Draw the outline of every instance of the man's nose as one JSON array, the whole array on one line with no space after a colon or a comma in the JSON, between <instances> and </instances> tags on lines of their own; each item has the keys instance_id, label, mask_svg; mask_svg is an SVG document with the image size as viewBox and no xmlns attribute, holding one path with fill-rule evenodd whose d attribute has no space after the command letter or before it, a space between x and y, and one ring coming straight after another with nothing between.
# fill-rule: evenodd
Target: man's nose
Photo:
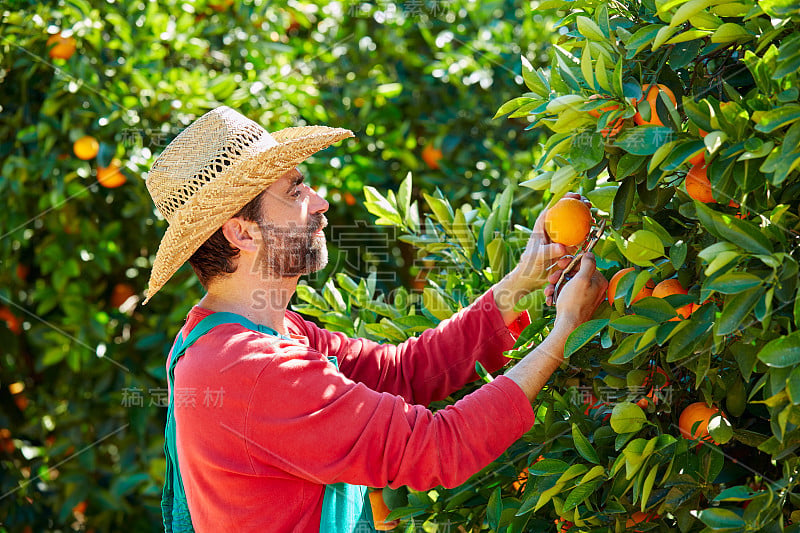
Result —
<instances>
[{"instance_id":1,"label":"man's nose","mask_svg":"<svg viewBox=\"0 0 800 533\"><path fill-rule=\"evenodd\" d=\"M328 201L318 194L318 192L311 187L311 196L309 204L309 208L310 212L315 213L324 213L329 209L329 205Z\"/></svg>"}]
</instances>

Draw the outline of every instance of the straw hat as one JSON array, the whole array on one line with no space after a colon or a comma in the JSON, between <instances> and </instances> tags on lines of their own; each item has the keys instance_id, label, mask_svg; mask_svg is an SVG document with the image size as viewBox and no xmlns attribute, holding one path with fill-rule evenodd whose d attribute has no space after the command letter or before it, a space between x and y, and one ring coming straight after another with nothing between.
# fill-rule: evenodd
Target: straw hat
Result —
<instances>
[{"instance_id":1,"label":"straw hat","mask_svg":"<svg viewBox=\"0 0 800 533\"><path fill-rule=\"evenodd\" d=\"M180 133L165 149L153 164L145 184L157 208L169 224L157 251L146 294L145 304L194 253L218 229L244 206L284 174L313 154L340 140L353 136L351 130L318 126L287 128L271 134L255 122L228 107L222 106L205 114Z\"/></svg>"}]
</instances>

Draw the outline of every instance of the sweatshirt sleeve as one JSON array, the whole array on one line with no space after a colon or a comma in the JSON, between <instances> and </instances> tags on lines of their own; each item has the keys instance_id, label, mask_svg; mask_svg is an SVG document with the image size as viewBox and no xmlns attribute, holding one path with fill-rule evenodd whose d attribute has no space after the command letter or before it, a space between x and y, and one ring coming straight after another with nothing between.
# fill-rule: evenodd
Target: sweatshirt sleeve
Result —
<instances>
[{"instance_id":1,"label":"sweatshirt sleeve","mask_svg":"<svg viewBox=\"0 0 800 533\"><path fill-rule=\"evenodd\" d=\"M518 385L505 376L500 376L454 404L434 413L422 406L408 404L399 396L375 391L342 375L318 353L308 349L304 354L298 350L293 357L283 351L258 375L248 404L243 437L255 475L268 475L280 470L318 484L343 482L360 485L397 487L407 485L417 490L425 490L437 486L456 487L498 457L533 425L534 415L532 406Z\"/></svg>"},{"instance_id":2,"label":"sweatshirt sleeve","mask_svg":"<svg viewBox=\"0 0 800 533\"><path fill-rule=\"evenodd\" d=\"M323 354L337 358L341 372L354 381L362 383L374 390L399 395L410 403L425 405L444 398L478 377L475 371L475 362L479 361L489 372L496 372L509 361L502 353L511 348L519 335L531 321L526 311L507 327L496 305L491 288L471 304L435 327L398 345L382 344L363 338L351 339L341 333L328 331L301 319L296 313L292 318L299 327L304 328L311 346Z\"/></svg>"}]
</instances>

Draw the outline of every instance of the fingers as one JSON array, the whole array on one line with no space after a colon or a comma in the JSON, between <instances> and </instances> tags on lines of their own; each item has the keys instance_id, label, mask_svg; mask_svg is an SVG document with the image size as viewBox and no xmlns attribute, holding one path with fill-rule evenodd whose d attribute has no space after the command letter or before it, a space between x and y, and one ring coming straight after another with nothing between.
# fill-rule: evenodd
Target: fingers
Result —
<instances>
[{"instance_id":1,"label":"fingers","mask_svg":"<svg viewBox=\"0 0 800 533\"><path fill-rule=\"evenodd\" d=\"M591 283L593 277L596 272L596 260L594 254L590 252L586 252L582 257L580 263L580 268L578 274L574 277L579 277Z\"/></svg>"}]
</instances>

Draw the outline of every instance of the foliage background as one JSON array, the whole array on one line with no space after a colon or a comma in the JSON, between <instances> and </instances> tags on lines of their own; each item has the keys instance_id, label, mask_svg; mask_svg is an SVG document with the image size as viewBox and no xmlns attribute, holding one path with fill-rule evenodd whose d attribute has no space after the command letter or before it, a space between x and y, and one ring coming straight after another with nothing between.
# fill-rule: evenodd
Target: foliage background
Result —
<instances>
[{"instance_id":1,"label":"foliage background","mask_svg":"<svg viewBox=\"0 0 800 533\"><path fill-rule=\"evenodd\" d=\"M378 228L363 206L363 187L396 188L409 171L415 176L411 197L418 199L440 187L452 201L492 201L497 193L526 176L539 150L536 132L523 133L527 119L489 120L501 103L521 90L520 54L538 65L548 62L547 50L555 37L551 16L524 2L234 2L114 2L75 0L46 3L0 2L0 189L8 204L0 214L0 346L0 531L53 531L66 529L152 531L160 526L159 498L163 477L163 409L151 404L164 386L163 362L169 344L201 289L187 265L146 308L139 303L164 224L154 210L142 179L156 155L180 129L209 109L225 103L273 130L307 123L349 127L358 137L314 157L305 167L310 182L329 198L330 267L307 281L320 289L335 270L357 279L375 271L372 285L379 294L404 285L412 295L431 263L422 261L392 228ZM127 183L115 190L98 186L95 171L115 156L122 160ZM49 59L46 40L57 31L72 31L78 50L69 60ZM90 134L102 143L98 158L84 162L73 156L72 142ZM425 144L442 149L441 169L431 169L420 157ZM362 322L359 333L383 340L387 335L365 324L378 321L375 314ZM125 304L112 303L116 286L136 292ZM524 194L520 198L519 223L530 222Z\"/></svg>"}]
</instances>

